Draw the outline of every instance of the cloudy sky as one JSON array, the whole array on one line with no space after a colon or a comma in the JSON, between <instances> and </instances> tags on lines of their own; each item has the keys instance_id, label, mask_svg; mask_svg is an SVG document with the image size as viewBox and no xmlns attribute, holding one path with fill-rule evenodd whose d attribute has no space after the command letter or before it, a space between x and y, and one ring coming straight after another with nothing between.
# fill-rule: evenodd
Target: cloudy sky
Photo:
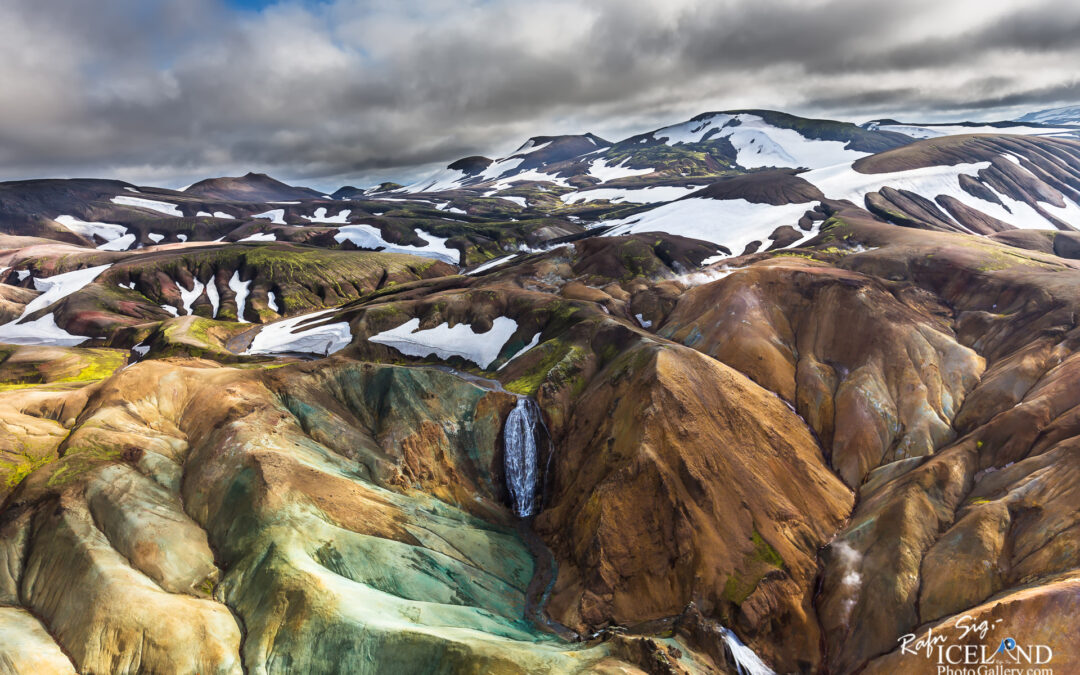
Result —
<instances>
[{"instance_id":1,"label":"cloudy sky","mask_svg":"<svg viewBox=\"0 0 1080 675\"><path fill-rule=\"evenodd\" d=\"M2 0L0 12L0 179L58 176L113 177L174 188L207 176L259 171L325 189L408 178L468 154L505 155L529 136L591 131L612 140L711 110L755 107L859 121L884 116L920 121L1009 118L1030 110L1080 101L1080 3L1072 0L479 0Z\"/></svg>"}]
</instances>

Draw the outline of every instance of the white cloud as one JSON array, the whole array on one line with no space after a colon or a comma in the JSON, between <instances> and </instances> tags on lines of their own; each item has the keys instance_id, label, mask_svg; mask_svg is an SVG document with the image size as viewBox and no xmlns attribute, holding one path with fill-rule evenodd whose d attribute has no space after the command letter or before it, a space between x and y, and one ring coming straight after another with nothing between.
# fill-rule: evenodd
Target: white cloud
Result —
<instances>
[{"instance_id":1,"label":"white cloud","mask_svg":"<svg viewBox=\"0 0 1080 675\"><path fill-rule=\"evenodd\" d=\"M858 0L648 1L405 0L393 3L347 0L315 3L285 0L258 12L233 12L216 0L117 0L107 3L73 3L56 0L9 0L0 7L0 76L5 85L5 104L0 111L0 177L98 175L178 185L197 177L262 170L329 188L352 177L357 183L416 175L416 165L444 164L466 154L502 154L530 135L591 131L614 139L712 109L767 106L805 114L866 117L889 114L924 121L957 118L993 106L1010 113L1080 97L1080 87L1069 65L1077 60L1080 5L1052 0L1019 5L1001 0L901 0L885 4Z\"/></svg>"}]
</instances>

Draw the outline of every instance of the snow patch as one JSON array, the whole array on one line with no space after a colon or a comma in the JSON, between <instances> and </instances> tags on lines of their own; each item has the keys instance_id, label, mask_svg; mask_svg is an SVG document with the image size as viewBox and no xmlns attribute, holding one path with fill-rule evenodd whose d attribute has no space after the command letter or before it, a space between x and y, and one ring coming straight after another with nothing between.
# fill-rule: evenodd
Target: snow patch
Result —
<instances>
[{"instance_id":1,"label":"snow patch","mask_svg":"<svg viewBox=\"0 0 1080 675\"><path fill-rule=\"evenodd\" d=\"M504 368L511 362L538 345L540 340L541 332L537 332L528 343L517 352L508 358L497 370L501 371Z\"/></svg>"},{"instance_id":2,"label":"snow patch","mask_svg":"<svg viewBox=\"0 0 1080 675\"><path fill-rule=\"evenodd\" d=\"M508 256L505 256L488 261L473 269L467 272L466 275L475 275L501 265L519 256L519 252Z\"/></svg>"},{"instance_id":3,"label":"snow patch","mask_svg":"<svg viewBox=\"0 0 1080 675\"><path fill-rule=\"evenodd\" d=\"M701 189L702 186L654 186L640 189L614 188L602 188L569 193L560 196L561 201L570 204L606 199L614 203L624 202L637 203L651 203L673 201L689 195Z\"/></svg>"},{"instance_id":4,"label":"snow patch","mask_svg":"<svg viewBox=\"0 0 1080 675\"><path fill-rule=\"evenodd\" d=\"M494 161L483 170L478 176L481 181L492 180L497 178L507 172L512 171L525 161L525 157L518 157L514 158L504 159Z\"/></svg>"},{"instance_id":5,"label":"snow patch","mask_svg":"<svg viewBox=\"0 0 1080 675\"><path fill-rule=\"evenodd\" d=\"M528 141L516 150L514 154L530 154L540 150L550 145L552 141L548 141L538 144L537 145L533 139L529 139Z\"/></svg>"},{"instance_id":6,"label":"snow patch","mask_svg":"<svg viewBox=\"0 0 1080 675\"><path fill-rule=\"evenodd\" d=\"M240 323L248 323L244 318L245 305L250 292L251 280L247 281L241 281L239 277L239 269L233 274L228 283L229 288L235 293L235 302L237 309L237 321Z\"/></svg>"},{"instance_id":7,"label":"snow patch","mask_svg":"<svg viewBox=\"0 0 1080 675\"><path fill-rule=\"evenodd\" d=\"M243 238L237 240L238 242L251 241L276 241L276 234L271 232L272 233L255 233Z\"/></svg>"},{"instance_id":8,"label":"snow patch","mask_svg":"<svg viewBox=\"0 0 1080 675\"><path fill-rule=\"evenodd\" d=\"M589 175L597 178L604 182L621 178L648 174L654 172L654 168L638 169L634 169L622 166L630 159L626 158L617 165L608 165L607 161L603 159L598 159L591 162L588 171Z\"/></svg>"},{"instance_id":9,"label":"snow patch","mask_svg":"<svg viewBox=\"0 0 1080 675\"><path fill-rule=\"evenodd\" d=\"M348 346L352 339L349 323L345 321L311 327L299 328L300 324L335 311L330 309L287 319L266 325L255 336L250 346L244 353L249 355L264 354L308 353L328 356Z\"/></svg>"},{"instance_id":10,"label":"snow patch","mask_svg":"<svg viewBox=\"0 0 1080 675\"><path fill-rule=\"evenodd\" d=\"M54 314L51 312L35 320L21 323L14 321L0 326L0 342L12 344L27 345L40 345L73 346L80 344L89 338L72 334L59 327L56 323Z\"/></svg>"},{"instance_id":11,"label":"snow patch","mask_svg":"<svg viewBox=\"0 0 1080 675\"><path fill-rule=\"evenodd\" d=\"M719 200L703 198L692 198L668 203L618 221L613 221L614 227L602 236L614 236L644 232L664 232L710 242L726 247L736 256L741 254L752 241L762 242L761 251L772 243L768 238L777 227L784 225L795 226L803 214L811 208L811 203L776 205L753 203L743 199Z\"/></svg>"},{"instance_id":12,"label":"snow patch","mask_svg":"<svg viewBox=\"0 0 1080 675\"><path fill-rule=\"evenodd\" d=\"M362 248L382 248L388 252L404 253L439 259L454 264L458 264L460 252L445 245L446 239L434 236L421 229L414 230L420 237L429 243L425 246L393 244L383 239L381 232L375 226L364 224L355 224L337 228L338 232L333 238L338 242L350 241L355 245Z\"/></svg>"},{"instance_id":13,"label":"snow patch","mask_svg":"<svg viewBox=\"0 0 1080 675\"><path fill-rule=\"evenodd\" d=\"M327 217L327 209L324 207L318 207L315 211L313 216L301 216L311 222L325 223L342 224L348 223L348 217L351 213L351 209L344 209L340 210L337 216Z\"/></svg>"},{"instance_id":14,"label":"snow patch","mask_svg":"<svg viewBox=\"0 0 1080 675\"><path fill-rule=\"evenodd\" d=\"M193 284L191 289L185 289L179 283L177 286L180 292L184 314L188 315L192 315L192 305L203 293L205 289L205 285L196 279L193 279Z\"/></svg>"},{"instance_id":15,"label":"snow patch","mask_svg":"<svg viewBox=\"0 0 1080 675\"><path fill-rule=\"evenodd\" d=\"M467 178L466 174L462 171L454 169L445 168L437 171L404 188L404 192L412 193L419 192L431 192L455 189L461 187L461 183ZM367 190L364 194L371 194L371 190Z\"/></svg>"},{"instance_id":16,"label":"snow patch","mask_svg":"<svg viewBox=\"0 0 1080 675\"><path fill-rule=\"evenodd\" d=\"M887 131L901 133L917 139L935 138L954 135L977 134L1015 135L1036 136L1052 136L1075 133L1078 129L1019 126L1009 127L948 125L886 125L874 125L873 130Z\"/></svg>"},{"instance_id":17,"label":"snow patch","mask_svg":"<svg viewBox=\"0 0 1080 675\"><path fill-rule=\"evenodd\" d=\"M274 224L285 225L284 217L285 209L274 209L252 216L252 218L263 219L269 219Z\"/></svg>"},{"instance_id":18,"label":"snow patch","mask_svg":"<svg viewBox=\"0 0 1080 675\"><path fill-rule=\"evenodd\" d=\"M440 205L436 205L436 209L450 213L459 214L467 214L467 211L451 206L451 202L446 202Z\"/></svg>"},{"instance_id":19,"label":"snow patch","mask_svg":"<svg viewBox=\"0 0 1080 675\"><path fill-rule=\"evenodd\" d=\"M415 318L394 328L370 337L369 341L389 346L406 355L421 357L434 355L443 360L456 356L473 362L485 370L496 359L504 346L517 329L517 322L507 317L498 317L492 323L491 329L483 333L477 333L469 324L458 324L451 327L448 322L429 329L419 330L420 319Z\"/></svg>"},{"instance_id":20,"label":"snow patch","mask_svg":"<svg viewBox=\"0 0 1080 675\"><path fill-rule=\"evenodd\" d=\"M161 201L123 195L112 197L111 201L116 204L137 207L152 210L167 215L177 217L183 217L182 213L175 204Z\"/></svg>"},{"instance_id":21,"label":"snow patch","mask_svg":"<svg viewBox=\"0 0 1080 675\"><path fill-rule=\"evenodd\" d=\"M128 233L118 238L101 245L97 247L97 250L108 251L127 251L136 241L136 235L132 233Z\"/></svg>"},{"instance_id":22,"label":"snow patch","mask_svg":"<svg viewBox=\"0 0 1080 675\"><path fill-rule=\"evenodd\" d=\"M746 114L729 115L717 114L703 120L692 120L681 124L663 128L653 133L653 138L664 141L667 145L676 145L680 143L698 143L716 138L727 138L737 152L737 163L745 168L776 167L794 167L817 168L855 160L871 153L845 149L848 142L812 139L804 136L797 131L771 125L758 115Z\"/></svg>"},{"instance_id":23,"label":"snow patch","mask_svg":"<svg viewBox=\"0 0 1080 675\"><path fill-rule=\"evenodd\" d=\"M216 284L215 279L211 278L206 285L206 293L212 307L212 318L217 318L220 306L220 296Z\"/></svg>"},{"instance_id":24,"label":"snow patch","mask_svg":"<svg viewBox=\"0 0 1080 675\"><path fill-rule=\"evenodd\" d=\"M97 248L101 250L126 250L127 246L123 249L111 248L104 248L114 242L123 239L127 231L127 227L117 224L98 222L87 222L70 215L59 215L54 220L73 232L93 240L94 235L106 241ZM134 242L135 236L131 235L130 241ZM121 245L116 242L116 246Z\"/></svg>"},{"instance_id":25,"label":"snow patch","mask_svg":"<svg viewBox=\"0 0 1080 675\"><path fill-rule=\"evenodd\" d=\"M558 177L552 174L542 172L532 168L531 170L520 172L495 181L494 185L497 190L505 189L518 182L549 182L560 186L569 187L567 179Z\"/></svg>"},{"instance_id":26,"label":"snow patch","mask_svg":"<svg viewBox=\"0 0 1080 675\"><path fill-rule=\"evenodd\" d=\"M42 293L25 306L19 320L39 310L50 306L54 303L80 290L94 281L99 275L112 266L111 263L95 267L77 270L44 278L33 278L34 288Z\"/></svg>"}]
</instances>

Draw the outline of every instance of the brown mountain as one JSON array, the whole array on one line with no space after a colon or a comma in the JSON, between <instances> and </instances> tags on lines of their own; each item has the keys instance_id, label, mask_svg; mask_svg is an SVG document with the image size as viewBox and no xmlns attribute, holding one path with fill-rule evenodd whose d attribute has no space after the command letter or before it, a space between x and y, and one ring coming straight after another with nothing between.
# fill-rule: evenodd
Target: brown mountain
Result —
<instances>
[{"instance_id":1,"label":"brown mountain","mask_svg":"<svg viewBox=\"0 0 1080 675\"><path fill-rule=\"evenodd\" d=\"M290 186L265 174L252 172L240 177L225 177L206 179L193 184L182 192L186 195L200 197L211 200L255 202L265 202L321 198L323 194L309 188Z\"/></svg>"}]
</instances>

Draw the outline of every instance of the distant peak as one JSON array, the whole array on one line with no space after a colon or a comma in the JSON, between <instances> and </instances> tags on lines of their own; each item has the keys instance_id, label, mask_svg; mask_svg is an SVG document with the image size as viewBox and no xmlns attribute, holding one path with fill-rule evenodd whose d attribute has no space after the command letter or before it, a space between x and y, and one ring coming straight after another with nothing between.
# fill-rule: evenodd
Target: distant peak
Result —
<instances>
[{"instance_id":1,"label":"distant peak","mask_svg":"<svg viewBox=\"0 0 1080 675\"><path fill-rule=\"evenodd\" d=\"M515 151L513 155L527 154L541 150L560 148L571 146L592 147L606 147L612 145L610 142L592 133L583 134L548 136L537 136L531 137Z\"/></svg>"},{"instance_id":2,"label":"distant peak","mask_svg":"<svg viewBox=\"0 0 1080 675\"><path fill-rule=\"evenodd\" d=\"M448 169L461 171L468 175L472 175L481 172L491 164L493 160L489 158L481 156L470 156L458 160L448 165Z\"/></svg>"},{"instance_id":3,"label":"distant peak","mask_svg":"<svg viewBox=\"0 0 1080 675\"><path fill-rule=\"evenodd\" d=\"M320 197L322 194L308 188L291 186L264 173L249 172L244 175L235 177L231 176L205 179L190 186L185 190L186 194L221 200L253 201L314 198Z\"/></svg>"}]
</instances>

